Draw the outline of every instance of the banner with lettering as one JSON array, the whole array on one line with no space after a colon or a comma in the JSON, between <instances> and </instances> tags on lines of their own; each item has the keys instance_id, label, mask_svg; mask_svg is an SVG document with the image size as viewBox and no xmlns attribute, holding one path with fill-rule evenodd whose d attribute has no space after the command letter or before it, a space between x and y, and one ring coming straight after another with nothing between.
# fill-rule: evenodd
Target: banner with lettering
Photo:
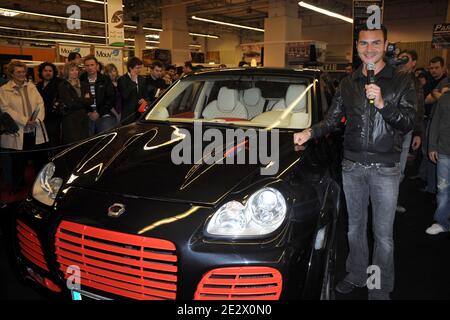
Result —
<instances>
[{"instance_id":1,"label":"banner with lettering","mask_svg":"<svg viewBox=\"0 0 450 320\"><path fill-rule=\"evenodd\" d=\"M75 52L79 53L82 57L82 58L90 54L91 53L90 48L90 46L70 45L63 44L59 44L58 47L59 55L62 57L66 57L66 59L71 52Z\"/></svg>"},{"instance_id":2,"label":"banner with lettering","mask_svg":"<svg viewBox=\"0 0 450 320\"><path fill-rule=\"evenodd\" d=\"M94 53L97 60L106 66L106 65L111 63L113 64L118 68L119 74L123 74L123 51L121 48L117 48L103 47L97 46L95 47L94 48Z\"/></svg>"},{"instance_id":3,"label":"banner with lettering","mask_svg":"<svg viewBox=\"0 0 450 320\"><path fill-rule=\"evenodd\" d=\"M122 0L108 0L107 4L108 22L108 44L111 46L117 46L121 47L124 46L124 16L122 4Z\"/></svg>"},{"instance_id":4,"label":"banner with lettering","mask_svg":"<svg viewBox=\"0 0 450 320\"><path fill-rule=\"evenodd\" d=\"M441 24L435 24L434 27L432 38L432 48L440 49L441 48L450 48L450 23L443 23Z\"/></svg>"}]
</instances>

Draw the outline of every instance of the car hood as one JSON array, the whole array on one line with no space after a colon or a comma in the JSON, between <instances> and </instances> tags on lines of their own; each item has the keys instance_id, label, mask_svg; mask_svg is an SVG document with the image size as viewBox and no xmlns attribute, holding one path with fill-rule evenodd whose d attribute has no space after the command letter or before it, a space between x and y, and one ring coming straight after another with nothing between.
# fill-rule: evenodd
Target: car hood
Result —
<instances>
[{"instance_id":1,"label":"car hood","mask_svg":"<svg viewBox=\"0 0 450 320\"><path fill-rule=\"evenodd\" d=\"M174 154L182 155L179 143L189 147L194 154L194 148L201 150L202 141L194 138L194 126L190 124L173 125L164 123L137 123L94 137L97 141L77 164L75 169L69 175L66 185L115 194L161 200L169 200L186 202L215 204L243 182L254 181L259 178L268 178L261 175L261 168L268 166L258 161L252 164L221 164L217 163L207 164L202 161L198 163L178 164L173 159ZM220 144L221 155L228 155L222 160L225 162L233 157L233 152L245 152L248 160L248 149L245 144L237 142L233 145ZM292 134L280 134L278 147L293 150L292 141ZM225 136L225 127L215 127ZM203 146L207 146L211 142L203 142ZM189 132L189 136L183 133ZM284 169L280 167L278 172Z\"/></svg>"}]
</instances>

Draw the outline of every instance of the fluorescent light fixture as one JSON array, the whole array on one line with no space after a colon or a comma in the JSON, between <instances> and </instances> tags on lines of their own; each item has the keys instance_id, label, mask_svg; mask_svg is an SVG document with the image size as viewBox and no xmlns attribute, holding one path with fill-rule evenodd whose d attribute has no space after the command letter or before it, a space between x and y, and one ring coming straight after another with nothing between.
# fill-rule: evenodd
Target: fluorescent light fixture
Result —
<instances>
[{"instance_id":1,"label":"fluorescent light fixture","mask_svg":"<svg viewBox=\"0 0 450 320\"><path fill-rule=\"evenodd\" d=\"M218 39L219 37L220 36L206 34L196 33L190 33L188 34L192 36L196 36L210 38Z\"/></svg>"},{"instance_id":2,"label":"fluorescent light fixture","mask_svg":"<svg viewBox=\"0 0 450 320\"><path fill-rule=\"evenodd\" d=\"M298 2L299 6L312 10L329 16L343 20L350 23L353 23L353 19L339 14L333 12L325 9L323 9L307 3L303 1Z\"/></svg>"},{"instance_id":3,"label":"fluorescent light fixture","mask_svg":"<svg viewBox=\"0 0 450 320\"><path fill-rule=\"evenodd\" d=\"M199 45L192 44L188 46L192 47L196 47L200 48L203 46Z\"/></svg>"},{"instance_id":4,"label":"fluorescent light fixture","mask_svg":"<svg viewBox=\"0 0 450 320\"><path fill-rule=\"evenodd\" d=\"M0 35L0 38L5 38L22 40L35 41L50 42L59 43L57 42L66 43L82 44L97 45L105 45L102 43L93 43L81 41L73 40L61 39L41 38L32 38L24 37L8 36Z\"/></svg>"},{"instance_id":5,"label":"fluorescent light fixture","mask_svg":"<svg viewBox=\"0 0 450 320\"><path fill-rule=\"evenodd\" d=\"M160 36L156 34L149 34L144 37L156 39L160 39Z\"/></svg>"},{"instance_id":6,"label":"fluorescent light fixture","mask_svg":"<svg viewBox=\"0 0 450 320\"><path fill-rule=\"evenodd\" d=\"M195 20L206 22L223 25L240 28L256 31L263 32L266 31L263 29L247 26L236 24L230 23L214 20L193 16L191 17L194 21Z\"/></svg>"},{"instance_id":7,"label":"fluorescent light fixture","mask_svg":"<svg viewBox=\"0 0 450 320\"><path fill-rule=\"evenodd\" d=\"M104 1L94 0L81 0L85 2L100 4L103 5L105 4ZM123 4L122 7L125 7ZM107 1L106 2L107 4Z\"/></svg>"},{"instance_id":8,"label":"fluorescent light fixture","mask_svg":"<svg viewBox=\"0 0 450 320\"><path fill-rule=\"evenodd\" d=\"M102 4L103 6L104 2L105 1L94 0L83 0L81 1L87 2L99 4Z\"/></svg>"},{"instance_id":9,"label":"fluorescent light fixture","mask_svg":"<svg viewBox=\"0 0 450 320\"><path fill-rule=\"evenodd\" d=\"M24 11L18 10L8 9L4 8L0 8L0 10L5 10L18 14L32 15L33 16L46 17L58 19L69 20L74 20L84 22L100 24L104 24L104 22L90 20L80 19L74 19L62 16L51 15L47 14L37 13Z\"/></svg>"},{"instance_id":10,"label":"fluorescent light fixture","mask_svg":"<svg viewBox=\"0 0 450 320\"><path fill-rule=\"evenodd\" d=\"M9 17L13 17L19 14L19 13L11 11L12 10L4 9L0 9L0 15L6 16Z\"/></svg>"},{"instance_id":11,"label":"fluorescent light fixture","mask_svg":"<svg viewBox=\"0 0 450 320\"><path fill-rule=\"evenodd\" d=\"M157 41L147 40L144 42L149 43L155 43L159 44L161 42ZM128 41L134 42L136 40L132 38L126 38L123 40Z\"/></svg>"},{"instance_id":12,"label":"fluorescent light fixture","mask_svg":"<svg viewBox=\"0 0 450 320\"><path fill-rule=\"evenodd\" d=\"M16 10L4 8L0 8L0 15L11 17L20 14L35 16L52 18L57 19L68 20L72 18L61 16L51 15L39 13ZM214 38L216 39L220 37L214 35L198 33L189 33L189 35L194 36L205 37L210 38ZM84 19L75 19L75 20L88 23L99 24L104 25L105 23L101 21L88 20ZM143 27L143 30L161 32L163 31L163 29L157 28ZM124 25L125 29L126 28L136 29L138 27L131 25ZM7 12L6 15L3 13Z\"/></svg>"},{"instance_id":13,"label":"fluorescent light fixture","mask_svg":"<svg viewBox=\"0 0 450 320\"><path fill-rule=\"evenodd\" d=\"M88 37L92 38L105 39L105 37L103 36L90 35L71 33L60 32L50 31L38 30L26 29L11 27L0 26L0 29L18 31L30 32L48 34L52 34L68 36L83 37L83 38Z\"/></svg>"}]
</instances>

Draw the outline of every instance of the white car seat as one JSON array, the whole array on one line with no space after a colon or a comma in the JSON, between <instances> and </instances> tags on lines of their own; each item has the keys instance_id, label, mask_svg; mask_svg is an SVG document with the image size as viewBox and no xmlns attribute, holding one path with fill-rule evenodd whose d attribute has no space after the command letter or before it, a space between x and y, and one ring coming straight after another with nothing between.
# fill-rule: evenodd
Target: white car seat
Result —
<instances>
[{"instance_id":1,"label":"white car seat","mask_svg":"<svg viewBox=\"0 0 450 320\"><path fill-rule=\"evenodd\" d=\"M281 99L271 110L275 111L280 110L284 110L292 106L291 113L307 112L306 106L306 102L307 94L300 100L298 99L301 94L306 90L306 85L299 85L290 85L287 90L285 99ZM296 104L293 107L292 104Z\"/></svg>"},{"instance_id":2,"label":"white car seat","mask_svg":"<svg viewBox=\"0 0 450 320\"><path fill-rule=\"evenodd\" d=\"M242 103L238 101L238 90L233 89L229 89L226 87L222 87L219 91L217 100L210 102L205 108L202 114L205 119L224 118L235 118L248 119L248 114L247 110Z\"/></svg>"},{"instance_id":3,"label":"white car seat","mask_svg":"<svg viewBox=\"0 0 450 320\"><path fill-rule=\"evenodd\" d=\"M265 101L264 97L262 97L261 89L256 87L253 88L247 89L243 92L243 94L242 101L247 110L249 118L251 119L258 115L262 113L264 109Z\"/></svg>"}]
</instances>

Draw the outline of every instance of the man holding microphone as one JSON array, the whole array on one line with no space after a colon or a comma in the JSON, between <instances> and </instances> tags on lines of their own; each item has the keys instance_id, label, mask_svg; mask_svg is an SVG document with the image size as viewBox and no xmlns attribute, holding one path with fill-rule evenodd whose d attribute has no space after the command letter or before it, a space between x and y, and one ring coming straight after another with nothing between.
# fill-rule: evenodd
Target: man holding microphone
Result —
<instances>
[{"instance_id":1,"label":"man holding microphone","mask_svg":"<svg viewBox=\"0 0 450 320\"><path fill-rule=\"evenodd\" d=\"M336 291L346 295L358 287L364 287L368 278L369 254L367 236L367 228L369 196L372 204L372 226L374 237L374 247L372 263L380 268L381 282L379 287L369 290L369 299L388 299L394 285L394 258L393 226L397 202L400 177L400 157L403 136L414 128L417 101L414 84L410 76L396 71L391 65L385 63L383 59L388 43L387 38L387 31L383 25L380 29L369 29L365 25L358 33L357 46L358 54L363 63L355 72L342 80L333 99L331 107L323 121L301 132L294 134L294 143L300 146L312 138L317 139L334 130L344 115L347 120L344 138L344 159L342 163L343 184L348 214L348 230L349 252L346 264L347 276L337 284Z\"/></svg>"}]
</instances>

